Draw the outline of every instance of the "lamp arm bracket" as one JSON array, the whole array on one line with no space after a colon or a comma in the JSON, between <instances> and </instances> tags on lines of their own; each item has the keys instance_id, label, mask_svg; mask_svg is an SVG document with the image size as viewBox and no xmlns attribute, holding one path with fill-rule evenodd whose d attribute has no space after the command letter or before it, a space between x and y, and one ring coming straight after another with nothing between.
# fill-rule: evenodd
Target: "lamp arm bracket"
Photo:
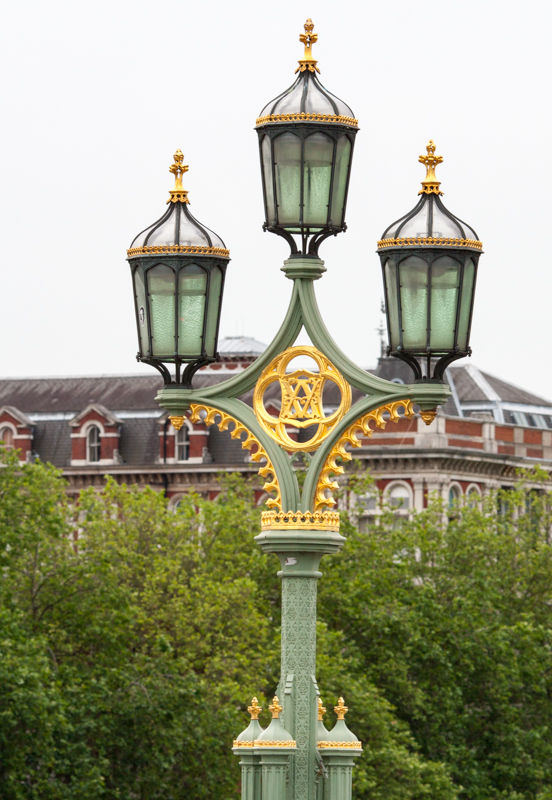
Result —
<instances>
[{"instance_id":1,"label":"lamp arm bracket","mask_svg":"<svg viewBox=\"0 0 552 800\"><path fill-rule=\"evenodd\" d=\"M301 509L318 511L326 506L331 508L336 502L330 497L325 501L327 490L332 491L338 487L333 478L345 470L338 462L352 460L346 449L347 445L357 448L361 444L357 434L370 435L377 428L384 429L388 421L396 422L402 417L412 417L415 413L413 404L419 402L415 390L431 388L435 394L432 400L427 394L423 404L431 402L435 406L439 401L441 386L433 384L432 386L401 386L401 397L395 391L386 395L373 393L357 401L331 432L313 456L304 483L301 504ZM413 389L415 394L410 394L409 389Z\"/></svg>"},{"instance_id":2,"label":"lamp arm bracket","mask_svg":"<svg viewBox=\"0 0 552 800\"><path fill-rule=\"evenodd\" d=\"M323 320L317 303L315 291L312 281L297 280L303 322L306 330L313 344L327 357L349 382L354 387L366 394L371 398L378 395L391 397L398 399L406 395L413 398L416 403L425 403L427 394L434 407L445 402L452 393L446 384L398 384L378 377L360 368L345 355L332 338ZM376 406L382 404L377 401Z\"/></svg>"},{"instance_id":3,"label":"lamp arm bracket","mask_svg":"<svg viewBox=\"0 0 552 800\"><path fill-rule=\"evenodd\" d=\"M200 390L202 397L217 398L221 396L230 397L239 397L252 389L260 375L273 358L285 350L294 343L302 327L301 304L299 298L298 287L294 284L289 305L284 321L267 349L248 367L241 373L227 380Z\"/></svg>"},{"instance_id":4,"label":"lamp arm bracket","mask_svg":"<svg viewBox=\"0 0 552 800\"><path fill-rule=\"evenodd\" d=\"M260 462L259 473L265 480L264 490L274 494L273 502L269 501L268 505L282 511L298 509L300 493L296 475L289 456L271 439L258 422L252 409L240 399L225 397L212 398L195 389L193 399L186 402L183 407L190 407L192 421L204 420L207 425L216 424L219 430L228 430L232 438L240 440L243 448L252 451L252 460ZM161 389L156 399L169 411L182 412L182 405L177 398L178 390L169 390L171 396L167 399L167 390Z\"/></svg>"}]
</instances>

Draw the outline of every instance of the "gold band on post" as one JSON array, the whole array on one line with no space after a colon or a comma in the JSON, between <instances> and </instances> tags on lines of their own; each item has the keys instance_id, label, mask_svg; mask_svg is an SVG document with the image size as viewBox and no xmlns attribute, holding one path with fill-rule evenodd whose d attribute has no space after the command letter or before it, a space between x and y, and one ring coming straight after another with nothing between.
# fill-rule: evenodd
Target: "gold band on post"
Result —
<instances>
[{"instance_id":1,"label":"gold band on post","mask_svg":"<svg viewBox=\"0 0 552 800\"><path fill-rule=\"evenodd\" d=\"M318 511L314 512L308 511L292 511L284 512L271 510L262 512L261 517L261 529L281 530L292 529L318 530L339 531L340 519L339 512L333 511Z\"/></svg>"}]
</instances>

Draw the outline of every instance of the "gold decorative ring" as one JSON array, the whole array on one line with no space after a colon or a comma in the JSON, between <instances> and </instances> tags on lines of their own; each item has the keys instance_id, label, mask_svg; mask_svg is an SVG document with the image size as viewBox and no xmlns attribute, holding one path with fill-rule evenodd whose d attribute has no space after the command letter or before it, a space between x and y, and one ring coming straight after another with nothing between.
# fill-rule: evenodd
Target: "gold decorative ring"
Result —
<instances>
[{"instance_id":1,"label":"gold decorative ring","mask_svg":"<svg viewBox=\"0 0 552 800\"><path fill-rule=\"evenodd\" d=\"M291 452L308 452L316 449L348 411L351 405L351 387L331 362L313 346L298 346L289 348L271 361L259 378L254 391L253 406L256 417L262 427L281 447ZM335 411L326 415L323 406L323 392L327 383L335 383L341 394L341 402ZM267 390L274 382L279 384L281 399L279 411L274 407L271 412L266 408L264 396ZM318 368L317 372L301 369L287 372L288 365L298 356L307 356L313 360ZM314 429L312 435L305 441L298 442L289 435L292 428L301 430Z\"/></svg>"}]
</instances>

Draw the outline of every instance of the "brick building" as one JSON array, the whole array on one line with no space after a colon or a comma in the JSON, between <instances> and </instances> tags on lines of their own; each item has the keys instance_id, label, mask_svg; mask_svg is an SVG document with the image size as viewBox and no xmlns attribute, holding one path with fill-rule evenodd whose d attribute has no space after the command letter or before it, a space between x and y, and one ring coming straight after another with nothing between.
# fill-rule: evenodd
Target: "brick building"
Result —
<instances>
[{"instance_id":1,"label":"brick building","mask_svg":"<svg viewBox=\"0 0 552 800\"><path fill-rule=\"evenodd\" d=\"M126 484L150 485L166 493L172 503L192 488L212 497L218 490L220 473L237 471L254 477L258 469L237 441L215 427L188 421L177 433L153 399L162 383L154 373L138 376L8 379L0 380L0 441L19 450L22 462L38 457L63 469L72 494L87 486L101 486L107 474ZM490 489L513 484L518 468L538 464L552 468L552 403L492 376L469 364L449 368L447 375L453 394L429 428L418 417L402 420L364 440L353 456L372 471L378 489L402 514L424 506L433 492L450 501L464 498L475 502ZM264 345L244 337L230 337L220 342L221 361L203 369L195 378L197 385L213 384L243 369L263 351ZM398 383L410 382L409 367L394 358L380 358L374 373ZM379 512L378 496L364 498L366 521ZM259 488L258 501L264 500Z\"/></svg>"}]
</instances>

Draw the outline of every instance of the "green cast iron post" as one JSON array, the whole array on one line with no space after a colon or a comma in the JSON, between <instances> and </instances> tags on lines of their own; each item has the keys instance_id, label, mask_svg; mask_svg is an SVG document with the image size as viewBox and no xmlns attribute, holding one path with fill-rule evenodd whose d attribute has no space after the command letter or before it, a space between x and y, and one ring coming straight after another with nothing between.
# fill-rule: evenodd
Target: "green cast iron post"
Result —
<instances>
[{"instance_id":1,"label":"green cast iron post","mask_svg":"<svg viewBox=\"0 0 552 800\"><path fill-rule=\"evenodd\" d=\"M264 731L255 718L250 725L234 742L234 753L239 756L242 773L242 800L351 800L351 779L354 760L361 752L360 744L341 718L329 732L318 720L318 688L316 680L316 599L321 557L337 552L344 545L345 539L332 527L318 523L313 513L321 472L334 447L346 437L353 424L367 414L386 405L416 402L422 410L433 409L446 400L450 392L446 385L431 382L408 385L398 385L372 375L356 366L341 352L326 329L316 302L314 283L325 271L323 262L313 256L286 260L282 269L293 285L289 308L281 328L263 355L243 372L226 381L208 387L193 389L168 384L158 393L157 400L173 416L183 415L192 405L216 415L210 419L224 428L233 423L235 435L254 439L264 451L280 493L280 515L290 512L306 515L311 524L294 525L293 518L285 524L266 523L256 539L263 552L278 555L282 585L282 617L281 674L277 692L283 707L282 720L276 716ZM299 488L292 459L281 441L264 428L257 409L244 404L240 397L253 388L275 359L293 345L301 329L305 329L317 351L327 358L347 383L361 392L362 396L329 431L310 460L302 492Z\"/></svg>"}]
</instances>

